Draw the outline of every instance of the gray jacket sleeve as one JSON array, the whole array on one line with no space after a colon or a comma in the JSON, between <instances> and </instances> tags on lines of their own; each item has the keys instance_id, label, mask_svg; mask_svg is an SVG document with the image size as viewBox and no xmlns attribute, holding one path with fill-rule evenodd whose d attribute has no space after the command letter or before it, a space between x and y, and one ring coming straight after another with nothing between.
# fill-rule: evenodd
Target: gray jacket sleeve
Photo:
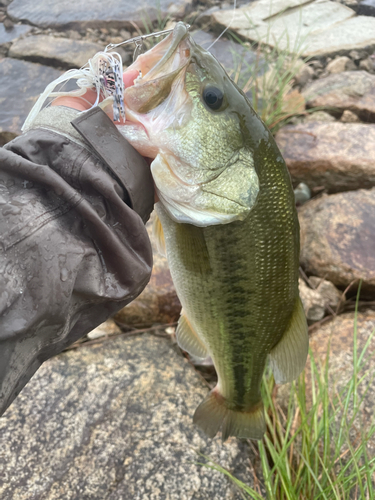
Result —
<instances>
[{"instance_id":1,"label":"gray jacket sleeve","mask_svg":"<svg viewBox=\"0 0 375 500\"><path fill-rule=\"evenodd\" d=\"M144 225L150 214L153 204L153 184L147 163L121 136L109 118L98 108L84 114L68 108L50 107L40 113L30 130L0 149L0 415L4 412L42 363L88 332L136 297L143 289L149 280L152 264L151 248Z\"/></svg>"}]
</instances>

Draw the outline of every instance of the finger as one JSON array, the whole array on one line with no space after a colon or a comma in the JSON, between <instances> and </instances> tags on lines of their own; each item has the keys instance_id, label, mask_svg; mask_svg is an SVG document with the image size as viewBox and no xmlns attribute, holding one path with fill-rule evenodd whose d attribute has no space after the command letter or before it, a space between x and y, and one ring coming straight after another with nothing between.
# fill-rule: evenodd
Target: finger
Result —
<instances>
[{"instance_id":1,"label":"finger","mask_svg":"<svg viewBox=\"0 0 375 500\"><path fill-rule=\"evenodd\" d=\"M123 74L123 80L125 89L134 85L134 81L139 75L139 74L138 70L132 69L134 70L125 71Z\"/></svg>"},{"instance_id":2,"label":"finger","mask_svg":"<svg viewBox=\"0 0 375 500\"><path fill-rule=\"evenodd\" d=\"M62 96L58 97L52 101L51 106L63 106L72 108L77 110L82 111L90 109L95 102L97 97L97 92L89 88L84 95L79 97L73 96Z\"/></svg>"}]
</instances>

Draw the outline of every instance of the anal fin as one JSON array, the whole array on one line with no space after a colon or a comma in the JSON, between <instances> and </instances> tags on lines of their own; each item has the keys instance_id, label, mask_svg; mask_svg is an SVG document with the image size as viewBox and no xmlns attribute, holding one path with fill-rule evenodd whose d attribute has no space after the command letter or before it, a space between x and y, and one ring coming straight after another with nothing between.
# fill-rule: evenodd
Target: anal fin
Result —
<instances>
[{"instance_id":1,"label":"anal fin","mask_svg":"<svg viewBox=\"0 0 375 500\"><path fill-rule=\"evenodd\" d=\"M207 351L206 347L198 335L194 330L191 324L187 318L184 311L182 309L180 318L177 326L176 333L177 341L179 346L190 354L197 357L202 359L207 357L209 355Z\"/></svg>"},{"instance_id":2,"label":"anal fin","mask_svg":"<svg viewBox=\"0 0 375 500\"><path fill-rule=\"evenodd\" d=\"M309 342L308 335L308 327L301 299L298 297L294 311L288 328L281 339L271 351L269 357L276 384L283 384L295 380L303 370L305 366L308 353Z\"/></svg>"}]
</instances>

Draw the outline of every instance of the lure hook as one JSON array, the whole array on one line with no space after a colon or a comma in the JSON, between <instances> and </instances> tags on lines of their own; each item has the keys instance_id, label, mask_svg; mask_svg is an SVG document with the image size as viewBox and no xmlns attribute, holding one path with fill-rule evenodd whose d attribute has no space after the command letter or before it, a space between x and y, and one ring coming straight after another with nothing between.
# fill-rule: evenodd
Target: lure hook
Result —
<instances>
[{"instance_id":1,"label":"lure hook","mask_svg":"<svg viewBox=\"0 0 375 500\"><path fill-rule=\"evenodd\" d=\"M157 38L164 35L173 32L174 28L169 29L160 31L134 37L116 44L110 43L105 47L104 52L108 52L113 50L120 46L131 43L135 43L135 48L133 56L133 61L135 61L138 56L143 52L143 41L148 38L153 37ZM190 30L190 25L186 24L187 29Z\"/></svg>"}]
</instances>

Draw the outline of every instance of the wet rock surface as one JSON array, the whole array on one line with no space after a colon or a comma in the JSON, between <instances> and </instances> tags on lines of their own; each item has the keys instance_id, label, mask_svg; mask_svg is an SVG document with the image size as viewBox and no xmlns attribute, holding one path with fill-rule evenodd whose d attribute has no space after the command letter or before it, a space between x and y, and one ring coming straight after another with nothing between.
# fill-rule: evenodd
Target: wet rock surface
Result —
<instances>
[{"instance_id":1,"label":"wet rock surface","mask_svg":"<svg viewBox=\"0 0 375 500\"><path fill-rule=\"evenodd\" d=\"M247 47L242 46L230 40L220 39L215 43L217 37L209 33L199 30L193 34L194 40L204 48L207 49L214 41L214 45L210 48L210 52L214 55L229 73L232 77L240 68L238 84L242 89L249 77L249 66L253 69L256 65L259 74L263 74L267 67L265 60L257 55L256 52Z\"/></svg>"},{"instance_id":2,"label":"wet rock surface","mask_svg":"<svg viewBox=\"0 0 375 500\"><path fill-rule=\"evenodd\" d=\"M109 0L102 2L95 0L89 0L85 2L78 2L74 0L68 0L64 2L57 0L45 0L36 4L33 0L14 0L8 8L8 13L13 20L26 22L39 27L45 28L49 27L58 28L73 28L83 29L89 27L105 27L122 28L133 27L132 22L143 26L142 21L152 22L157 20L159 9L159 16L165 17L168 13L179 14L183 17L191 3L187 0L178 0L172 3L168 0L160 0L157 4L153 2L126 0L119 2L115 0Z\"/></svg>"},{"instance_id":3,"label":"wet rock surface","mask_svg":"<svg viewBox=\"0 0 375 500\"><path fill-rule=\"evenodd\" d=\"M0 144L2 145L21 133L21 127L33 105L36 100L50 82L60 76L61 72L55 69L38 64L18 60L10 58L0 59L0 103L1 107L0 122Z\"/></svg>"},{"instance_id":4,"label":"wet rock surface","mask_svg":"<svg viewBox=\"0 0 375 500\"><path fill-rule=\"evenodd\" d=\"M301 230L301 264L307 273L327 279L337 286L345 288L354 280L363 280L362 289L364 293L372 297L375 293L375 224L375 189L361 190L326 196L310 201L300 208L299 215Z\"/></svg>"},{"instance_id":5,"label":"wet rock surface","mask_svg":"<svg viewBox=\"0 0 375 500\"><path fill-rule=\"evenodd\" d=\"M45 363L0 420L0 467L6 480L0 483L0 498L14 498L18 500L75 498L105 500L163 499L178 500L209 500L216 498L238 500L242 497L224 475L196 464L203 460L193 449L199 450L229 469L237 476L251 484L251 475L248 470L243 447L237 440L231 439L223 445L218 437L210 441L193 426L192 417L196 407L208 391L190 364L174 351L169 341L146 334L139 337L117 338L100 344L63 353Z\"/></svg>"},{"instance_id":6,"label":"wet rock surface","mask_svg":"<svg viewBox=\"0 0 375 500\"><path fill-rule=\"evenodd\" d=\"M276 139L292 177L293 183L306 182L311 189L322 187L328 192L332 193L371 187L375 186L375 125L352 123L328 123L311 122L297 125L284 127L276 134Z\"/></svg>"},{"instance_id":7,"label":"wet rock surface","mask_svg":"<svg viewBox=\"0 0 375 500\"><path fill-rule=\"evenodd\" d=\"M6 29L4 25L4 23L0 23L0 45L8 43L27 33L31 30L31 27L26 25L15 25L10 29Z\"/></svg>"},{"instance_id":8,"label":"wet rock surface","mask_svg":"<svg viewBox=\"0 0 375 500\"><path fill-rule=\"evenodd\" d=\"M9 57L22 59L34 62L39 62L44 64L58 66L66 69L75 68L79 68L86 64L88 60L92 57L99 51L103 50L102 46L98 44L83 41L71 40L67 38L57 38L45 35L35 35L16 41L11 47L9 53Z\"/></svg>"},{"instance_id":9,"label":"wet rock surface","mask_svg":"<svg viewBox=\"0 0 375 500\"><path fill-rule=\"evenodd\" d=\"M362 0L359 5L358 12L358 14L362 15L371 16L375 16L375 1L373 0Z\"/></svg>"},{"instance_id":10,"label":"wet rock surface","mask_svg":"<svg viewBox=\"0 0 375 500\"><path fill-rule=\"evenodd\" d=\"M364 121L375 121L375 76L363 71L348 71L329 76L313 82L306 87L303 92L308 107L329 107L331 113L338 115L345 110L349 110L355 113Z\"/></svg>"},{"instance_id":11,"label":"wet rock surface","mask_svg":"<svg viewBox=\"0 0 375 500\"><path fill-rule=\"evenodd\" d=\"M375 19L364 16L355 16L354 10L337 2L325 1L306 2L302 1L284 0L270 4L265 0L261 0L253 4L246 5L237 10L233 23L228 12L222 11L214 12L212 16L219 27L226 27L231 21L231 29L240 36L251 41L263 42L282 49L295 50L301 50L304 56L322 56L339 54L343 55L353 49L375 46ZM301 9L295 8L301 5ZM288 36L284 36L287 30ZM304 44L300 43L303 38ZM253 24L249 23L250 18Z\"/></svg>"}]
</instances>

